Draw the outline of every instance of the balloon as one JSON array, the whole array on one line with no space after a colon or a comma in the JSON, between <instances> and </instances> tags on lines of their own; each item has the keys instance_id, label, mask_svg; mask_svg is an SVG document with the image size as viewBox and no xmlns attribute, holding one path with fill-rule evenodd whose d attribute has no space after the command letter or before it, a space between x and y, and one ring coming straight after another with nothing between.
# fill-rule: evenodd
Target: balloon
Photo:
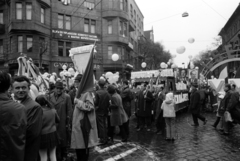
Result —
<instances>
[{"instance_id":1,"label":"balloon","mask_svg":"<svg viewBox=\"0 0 240 161\"><path fill-rule=\"evenodd\" d=\"M192 62L190 65L191 70L192 69L194 68L194 64Z\"/></svg>"},{"instance_id":2,"label":"balloon","mask_svg":"<svg viewBox=\"0 0 240 161\"><path fill-rule=\"evenodd\" d=\"M190 55L187 57L191 60L192 59L192 55Z\"/></svg>"},{"instance_id":3,"label":"balloon","mask_svg":"<svg viewBox=\"0 0 240 161\"><path fill-rule=\"evenodd\" d=\"M146 67L146 63L144 62L141 64L142 68L145 68Z\"/></svg>"},{"instance_id":4,"label":"balloon","mask_svg":"<svg viewBox=\"0 0 240 161\"><path fill-rule=\"evenodd\" d=\"M172 59L168 59L170 60L167 62L172 63L173 62Z\"/></svg>"},{"instance_id":5,"label":"balloon","mask_svg":"<svg viewBox=\"0 0 240 161\"><path fill-rule=\"evenodd\" d=\"M185 11L182 15L182 17L188 17L190 15L186 12Z\"/></svg>"},{"instance_id":6,"label":"balloon","mask_svg":"<svg viewBox=\"0 0 240 161\"><path fill-rule=\"evenodd\" d=\"M163 61L160 65L161 68L165 68L165 63Z\"/></svg>"},{"instance_id":7,"label":"balloon","mask_svg":"<svg viewBox=\"0 0 240 161\"><path fill-rule=\"evenodd\" d=\"M198 70L199 68L200 67L196 67L194 68Z\"/></svg>"},{"instance_id":8,"label":"balloon","mask_svg":"<svg viewBox=\"0 0 240 161\"><path fill-rule=\"evenodd\" d=\"M63 77L64 76L64 72L62 71L59 73L60 77Z\"/></svg>"},{"instance_id":9,"label":"balloon","mask_svg":"<svg viewBox=\"0 0 240 161\"><path fill-rule=\"evenodd\" d=\"M190 43L194 43L195 39L193 38L189 38L188 41Z\"/></svg>"},{"instance_id":10,"label":"balloon","mask_svg":"<svg viewBox=\"0 0 240 161\"><path fill-rule=\"evenodd\" d=\"M114 61L118 61L119 57L119 55L117 54L113 54L112 57L113 62Z\"/></svg>"},{"instance_id":11,"label":"balloon","mask_svg":"<svg viewBox=\"0 0 240 161\"><path fill-rule=\"evenodd\" d=\"M167 65L170 65L171 63L172 62L168 62Z\"/></svg>"},{"instance_id":12,"label":"balloon","mask_svg":"<svg viewBox=\"0 0 240 161\"><path fill-rule=\"evenodd\" d=\"M177 51L178 54L183 54L185 52L186 48L183 46L179 46L181 47L178 47L176 51Z\"/></svg>"},{"instance_id":13,"label":"balloon","mask_svg":"<svg viewBox=\"0 0 240 161\"><path fill-rule=\"evenodd\" d=\"M75 72L73 68L69 68L68 71L73 77L75 74Z\"/></svg>"},{"instance_id":14,"label":"balloon","mask_svg":"<svg viewBox=\"0 0 240 161\"><path fill-rule=\"evenodd\" d=\"M174 54L172 56L173 58L177 58L175 57L178 55Z\"/></svg>"},{"instance_id":15,"label":"balloon","mask_svg":"<svg viewBox=\"0 0 240 161\"><path fill-rule=\"evenodd\" d=\"M112 75L114 74L112 72L108 72L104 75L108 78Z\"/></svg>"},{"instance_id":16,"label":"balloon","mask_svg":"<svg viewBox=\"0 0 240 161\"><path fill-rule=\"evenodd\" d=\"M172 64L171 67L172 68L177 68L177 65L176 64Z\"/></svg>"},{"instance_id":17,"label":"balloon","mask_svg":"<svg viewBox=\"0 0 240 161\"><path fill-rule=\"evenodd\" d=\"M71 73L67 71L67 72L64 73L65 76L70 77L71 77Z\"/></svg>"},{"instance_id":18,"label":"balloon","mask_svg":"<svg viewBox=\"0 0 240 161\"><path fill-rule=\"evenodd\" d=\"M165 68L168 68L168 64L165 64Z\"/></svg>"},{"instance_id":19,"label":"balloon","mask_svg":"<svg viewBox=\"0 0 240 161\"><path fill-rule=\"evenodd\" d=\"M64 64L62 67L63 70L66 70L67 68L68 67Z\"/></svg>"}]
</instances>

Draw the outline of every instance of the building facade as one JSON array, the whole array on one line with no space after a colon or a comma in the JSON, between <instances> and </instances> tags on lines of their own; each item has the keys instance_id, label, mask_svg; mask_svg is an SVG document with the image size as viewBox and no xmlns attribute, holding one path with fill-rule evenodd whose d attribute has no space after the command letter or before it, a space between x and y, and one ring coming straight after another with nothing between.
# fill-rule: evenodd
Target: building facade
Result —
<instances>
[{"instance_id":1,"label":"building facade","mask_svg":"<svg viewBox=\"0 0 240 161\"><path fill-rule=\"evenodd\" d=\"M219 52L221 52L225 51L225 47L227 47L227 45L230 50L239 49L240 47L240 5L238 5L236 9L231 16L225 25L222 29L219 34L222 38L222 45L218 48ZM227 66L228 66L228 71L230 78L233 74L234 75L233 73L240 67L240 62L229 62ZM217 76L219 75L223 67L219 67L215 72L217 72Z\"/></svg>"},{"instance_id":2,"label":"building facade","mask_svg":"<svg viewBox=\"0 0 240 161\"><path fill-rule=\"evenodd\" d=\"M137 44L138 36L143 34L143 16L134 0L67 0L63 2L60 0L8 0L0 2L0 68L9 70L10 74L16 74L18 67L17 60L19 53L23 53L32 58L36 65L42 67L46 71L50 73L54 72L59 73L65 63L68 67L74 67L69 54L69 49L80 46L92 44L96 42L97 49L97 53L94 60L94 65L95 73L97 78L103 73L109 71L115 72L122 71L126 64L130 64L134 66L137 61ZM115 62L111 58L114 53L119 54L119 60Z\"/></svg>"}]
</instances>

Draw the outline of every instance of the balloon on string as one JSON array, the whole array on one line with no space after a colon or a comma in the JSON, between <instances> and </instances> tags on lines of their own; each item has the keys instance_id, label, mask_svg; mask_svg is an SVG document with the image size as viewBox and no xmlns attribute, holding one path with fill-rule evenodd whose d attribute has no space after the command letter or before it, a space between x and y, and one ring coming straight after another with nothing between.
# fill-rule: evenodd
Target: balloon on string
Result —
<instances>
[{"instance_id":1,"label":"balloon on string","mask_svg":"<svg viewBox=\"0 0 240 161\"><path fill-rule=\"evenodd\" d=\"M119 55L115 53L115 54L112 55L112 60L114 61L118 61L119 59Z\"/></svg>"},{"instance_id":2,"label":"balloon on string","mask_svg":"<svg viewBox=\"0 0 240 161\"><path fill-rule=\"evenodd\" d=\"M69 68L68 71L73 77L75 73L75 72L73 68Z\"/></svg>"},{"instance_id":3,"label":"balloon on string","mask_svg":"<svg viewBox=\"0 0 240 161\"><path fill-rule=\"evenodd\" d=\"M179 46L181 47L178 47L176 51L177 51L178 54L183 54L185 52L186 48L183 46Z\"/></svg>"},{"instance_id":4,"label":"balloon on string","mask_svg":"<svg viewBox=\"0 0 240 161\"><path fill-rule=\"evenodd\" d=\"M62 71L59 73L60 77L63 77L64 76L64 72Z\"/></svg>"},{"instance_id":5,"label":"balloon on string","mask_svg":"<svg viewBox=\"0 0 240 161\"><path fill-rule=\"evenodd\" d=\"M108 72L104 75L108 78L112 75L114 74L112 72Z\"/></svg>"},{"instance_id":6,"label":"balloon on string","mask_svg":"<svg viewBox=\"0 0 240 161\"><path fill-rule=\"evenodd\" d=\"M195 67L196 70L200 69L198 68L200 67Z\"/></svg>"},{"instance_id":7,"label":"balloon on string","mask_svg":"<svg viewBox=\"0 0 240 161\"><path fill-rule=\"evenodd\" d=\"M141 65L142 68L145 68L146 67L146 63L144 61Z\"/></svg>"},{"instance_id":8,"label":"balloon on string","mask_svg":"<svg viewBox=\"0 0 240 161\"><path fill-rule=\"evenodd\" d=\"M161 68L165 68L165 63L163 61L160 65Z\"/></svg>"},{"instance_id":9,"label":"balloon on string","mask_svg":"<svg viewBox=\"0 0 240 161\"><path fill-rule=\"evenodd\" d=\"M194 38L190 38L189 37L188 42L192 44L193 42L194 44L195 40Z\"/></svg>"}]
</instances>

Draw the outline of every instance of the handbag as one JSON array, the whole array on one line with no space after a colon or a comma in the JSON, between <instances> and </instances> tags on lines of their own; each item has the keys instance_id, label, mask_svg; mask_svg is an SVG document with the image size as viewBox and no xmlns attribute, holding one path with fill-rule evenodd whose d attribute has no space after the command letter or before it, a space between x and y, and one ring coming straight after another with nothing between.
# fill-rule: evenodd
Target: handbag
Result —
<instances>
[{"instance_id":1,"label":"handbag","mask_svg":"<svg viewBox=\"0 0 240 161\"><path fill-rule=\"evenodd\" d=\"M232 122L233 121L231 115L227 110L224 114L225 121L228 122Z\"/></svg>"}]
</instances>

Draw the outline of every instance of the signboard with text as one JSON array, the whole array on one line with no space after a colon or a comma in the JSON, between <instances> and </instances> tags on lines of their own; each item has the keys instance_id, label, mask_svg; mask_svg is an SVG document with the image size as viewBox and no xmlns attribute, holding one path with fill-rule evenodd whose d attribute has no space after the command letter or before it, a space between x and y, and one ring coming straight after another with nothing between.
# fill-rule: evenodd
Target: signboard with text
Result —
<instances>
[{"instance_id":1,"label":"signboard with text","mask_svg":"<svg viewBox=\"0 0 240 161\"><path fill-rule=\"evenodd\" d=\"M52 29L53 37L58 38L64 38L71 39L80 40L95 41L100 41L99 36L97 35L95 35L84 33L75 32L62 30L53 30Z\"/></svg>"}]
</instances>

